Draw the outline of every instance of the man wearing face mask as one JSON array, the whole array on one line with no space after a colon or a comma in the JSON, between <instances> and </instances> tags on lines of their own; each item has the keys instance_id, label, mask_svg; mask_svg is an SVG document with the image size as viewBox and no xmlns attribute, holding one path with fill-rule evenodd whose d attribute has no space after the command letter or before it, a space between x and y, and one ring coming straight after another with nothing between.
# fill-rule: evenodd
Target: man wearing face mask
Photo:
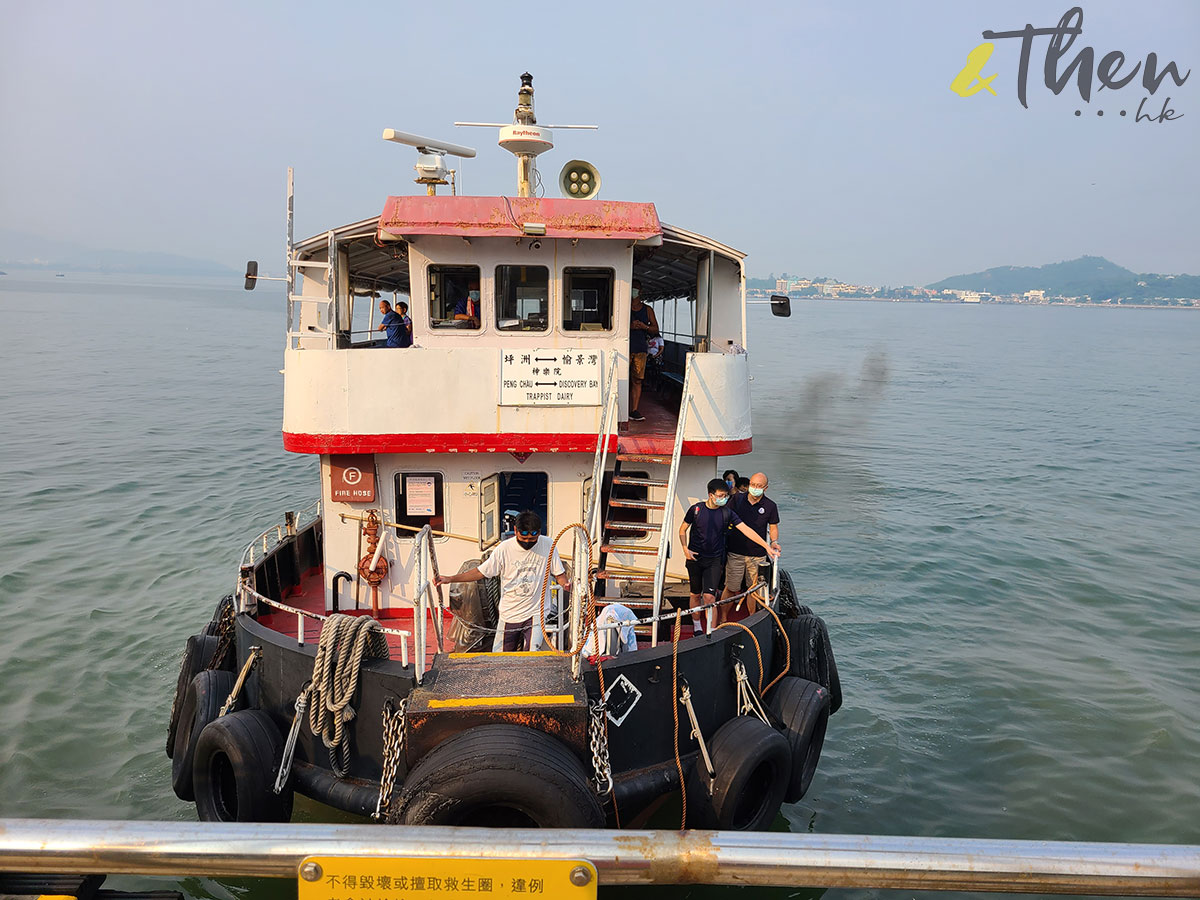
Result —
<instances>
[{"instance_id":1,"label":"man wearing face mask","mask_svg":"<svg viewBox=\"0 0 1200 900\"><path fill-rule=\"evenodd\" d=\"M780 550L778 525L780 521L777 504L764 494L768 484L767 476L759 471L750 478L748 493L735 494L729 505L733 512L757 534L761 541L749 541L739 532L730 532L728 542L728 554L725 571L725 588L721 599L726 600L752 586L758 581L759 567L767 565L767 558L763 556L759 544L769 537L769 546L776 551ZM752 594L747 596L747 611L753 613L756 609L756 595ZM727 608L723 605L720 609L723 619Z\"/></svg>"},{"instance_id":2,"label":"man wearing face mask","mask_svg":"<svg viewBox=\"0 0 1200 900\"><path fill-rule=\"evenodd\" d=\"M694 633L700 633L702 627L697 608L716 600L725 560L727 533L737 533L763 548L770 557L777 557L779 551L768 544L766 539L747 526L736 512L728 507L729 493L726 482L719 478L714 478L707 484L708 496L706 502L693 504L686 513L679 532L680 543L684 546L690 585L690 601Z\"/></svg>"},{"instance_id":3,"label":"man wearing face mask","mask_svg":"<svg viewBox=\"0 0 1200 900\"><path fill-rule=\"evenodd\" d=\"M634 278L631 283L630 363L629 420L634 421L644 421L645 417L639 412L639 407L645 373L648 350L648 339L658 335L659 331L657 321L653 310L642 302L640 295L640 281Z\"/></svg>"},{"instance_id":4,"label":"man wearing face mask","mask_svg":"<svg viewBox=\"0 0 1200 900\"><path fill-rule=\"evenodd\" d=\"M467 322L466 327L477 329L480 327L480 298L479 281L474 278L470 281L467 294L459 299L455 306L454 319Z\"/></svg>"},{"instance_id":5,"label":"man wearing face mask","mask_svg":"<svg viewBox=\"0 0 1200 900\"><path fill-rule=\"evenodd\" d=\"M541 617L539 602L547 563L551 574L564 591L570 587L564 568L556 549L551 556L551 539L541 534L542 524L538 514L527 510L517 517L514 536L499 543L490 556L478 567L457 575L439 576L435 579L436 585L478 581L485 577L500 577L501 588L498 615L499 648L505 652L539 649L542 640Z\"/></svg>"}]
</instances>

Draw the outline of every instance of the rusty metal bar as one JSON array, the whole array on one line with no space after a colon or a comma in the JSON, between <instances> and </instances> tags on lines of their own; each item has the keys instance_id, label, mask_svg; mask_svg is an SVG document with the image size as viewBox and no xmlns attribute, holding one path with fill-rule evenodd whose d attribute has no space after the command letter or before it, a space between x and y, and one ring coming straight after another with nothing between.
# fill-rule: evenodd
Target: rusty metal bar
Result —
<instances>
[{"instance_id":1,"label":"rusty metal bar","mask_svg":"<svg viewBox=\"0 0 1200 900\"><path fill-rule=\"evenodd\" d=\"M595 864L602 884L716 884L1155 896L1200 896L1200 846L774 833L574 830L506 830L500 842L494 829L308 824L285 825L0 819L0 871L135 874L175 877L222 876L295 877L300 863L307 855L508 859L587 859Z\"/></svg>"},{"instance_id":2,"label":"rusty metal bar","mask_svg":"<svg viewBox=\"0 0 1200 900\"><path fill-rule=\"evenodd\" d=\"M430 534L434 536L454 538L475 544L479 543L479 538L458 534L434 530L430 529ZM418 533L428 526L412 526L393 522L381 517L381 523L384 527L400 529ZM338 513L343 522L349 520L364 522L366 517L352 513Z\"/></svg>"}]
</instances>

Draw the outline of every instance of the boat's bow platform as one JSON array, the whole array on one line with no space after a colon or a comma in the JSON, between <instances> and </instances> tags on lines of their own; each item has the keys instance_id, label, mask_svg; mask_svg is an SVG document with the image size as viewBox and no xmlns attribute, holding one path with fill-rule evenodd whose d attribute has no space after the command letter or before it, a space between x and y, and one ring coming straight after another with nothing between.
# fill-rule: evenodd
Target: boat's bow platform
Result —
<instances>
[{"instance_id":1,"label":"boat's bow platform","mask_svg":"<svg viewBox=\"0 0 1200 900\"><path fill-rule=\"evenodd\" d=\"M527 653L440 654L421 687L414 688L408 697L406 751L409 761L415 761L444 740L465 729L488 724L512 724L534 728L558 738L582 756L587 746L588 707L585 685L571 678L569 657L538 652Z\"/></svg>"}]
</instances>

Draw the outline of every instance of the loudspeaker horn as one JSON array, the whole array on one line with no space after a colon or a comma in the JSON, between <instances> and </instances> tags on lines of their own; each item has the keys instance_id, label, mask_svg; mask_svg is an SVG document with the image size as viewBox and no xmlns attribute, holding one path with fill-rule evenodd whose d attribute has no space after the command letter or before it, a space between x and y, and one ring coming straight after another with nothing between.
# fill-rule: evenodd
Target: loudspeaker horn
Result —
<instances>
[{"instance_id":1,"label":"loudspeaker horn","mask_svg":"<svg viewBox=\"0 0 1200 900\"><path fill-rule=\"evenodd\" d=\"M563 196L570 199L593 199L599 194L601 179L598 170L591 164L582 160L571 160L565 164L560 173L559 178L560 189Z\"/></svg>"}]
</instances>

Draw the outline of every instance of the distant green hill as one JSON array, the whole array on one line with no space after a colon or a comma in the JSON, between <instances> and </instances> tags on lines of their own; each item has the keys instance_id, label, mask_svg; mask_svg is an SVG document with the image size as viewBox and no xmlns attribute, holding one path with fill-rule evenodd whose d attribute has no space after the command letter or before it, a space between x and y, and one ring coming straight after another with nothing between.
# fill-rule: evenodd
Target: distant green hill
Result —
<instances>
[{"instance_id":1,"label":"distant green hill","mask_svg":"<svg viewBox=\"0 0 1200 900\"><path fill-rule=\"evenodd\" d=\"M926 286L935 290L951 289L984 291L1002 295L1023 293L1030 290L1044 290L1051 296L1089 297L1095 302L1123 298L1150 302L1157 298L1200 298L1200 276L1176 275L1138 274L1115 264L1102 257L1084 256L1077 259L1035 267L998 267L975 273L956 275Z\"/></svg>"}]
</instances>

